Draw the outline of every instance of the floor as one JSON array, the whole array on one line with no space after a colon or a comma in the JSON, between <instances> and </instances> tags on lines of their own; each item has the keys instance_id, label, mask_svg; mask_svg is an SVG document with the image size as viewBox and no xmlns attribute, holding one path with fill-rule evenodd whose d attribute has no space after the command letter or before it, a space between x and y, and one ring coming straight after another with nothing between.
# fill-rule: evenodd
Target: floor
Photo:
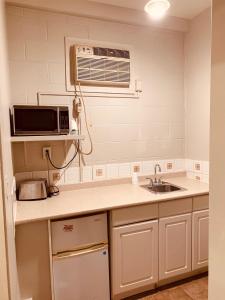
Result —
<instances>
[{"instance_id":1,"label":"floor","mask_svg":"<svg viewBox=\"0 0 225 300\"><path fill-rule=\"evenodd\" d=\"M208 298L208 277L206 276L201 278L200 278L187 282L183 283L179 285L175 286L159 291L156 293L140 298L138 299L141 300L207 300Z\"/></svg>"}]
</instances>

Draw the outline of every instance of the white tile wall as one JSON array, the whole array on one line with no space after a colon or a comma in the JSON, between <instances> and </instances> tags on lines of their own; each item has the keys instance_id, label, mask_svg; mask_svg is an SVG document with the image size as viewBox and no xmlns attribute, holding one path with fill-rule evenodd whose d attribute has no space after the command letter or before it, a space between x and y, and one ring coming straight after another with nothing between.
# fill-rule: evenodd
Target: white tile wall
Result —
<instances>
[{"instance_id":1,"label":"white tile wall","mask_svg":"<svg viewBox=\"0 0 225 300\"><path fill-rule=\"evenodd\" d=\"M186 159L186 163L187 177L193 179L199 180L206 183L209 183L209 162L207 161L201 161Z\"/></svg>"},{"instance_id":2,"label":"white tile wall","mask_svg":"<svg viewBox=\"0 0 225 300\"><path fill-rule=\"evenodd\" d=\"M91 182L93 180L93 176L92 167L90 166L84 166L82 169L82 181L85 182Z\"/></svg>"},{"instance_id":3,"label":"white tile wall","mask_svg":"<svg viewBox=\"0 0 225 300\"><path fill-rule=\"evenodd\" d=\"M129 163L121 163L123 164L119 164L119 177L121 178L126 177L130 177L131 175L131 167Z\"/></svg>"},{"instance_id":4,"label":"white tile wall","mask_svg":"<svg viewBox=\"0 0 225 300\"><path fill-rule=\"evenodd\" d=\"M107 164L106 167L106 171L107 179L114 179L119 177L119 168L118 164Z\"/></svg>"},{"instance_id":5,"label":"white tile wall","mask_svg":"<svg viewBox=\"0 0 225 300\"><path fill-rule=\"evenodd\" d=\"M60 170L53 170L49 172L50 182L51 185L64 185L65 183L65 176L64 171Z\"/></svg>"},{"instance_id":6,"label":"white tile wall","mask_svg":"<svg viewBox=\"0 0 225 300\"><path fill-rule=\"evenodd\" d=\"M37 91L58 93L65 92L65 62L64 37L70 37L81 39L89 39L119 44L128 44L133 50L132 64L134 68L134 78L139 78L142 82L143 92L140 100L126 99L103 99L96 98L86 99L88 117L88 121L92 126L92 136L95 144L93 155L87 158L88 165L99 165L127 163L138 161L150 161L156 159L165 159L173 157L184 158L184 110L183 87L183 38L182 34L175 32L151 30L147 28L72 16L11 6L7 7L7 37L9 45L9 53L11 92L11 99L13 104L37 104ZM41 104L67 104L72 102L73 97L48 97L42 96ZM130 172L129 166L119 169L119 176L127 176ZM19 173L24 170L14 170ZM32 171L40 171L36 169Z\"/></svg>"},{"instance_id":7,"label":"white tile wall","mask_svg":"<svg viewBox=\"0 0 225 300\"><path fill-rule=\"evenodd\" d=\"M198 169L196 172L194 168L196 161L193 160L175 159L172 160L167 160L147 161L126 163L116 164L96 165L92 166L84 166L82 169L82 176L83 180L81 182L90 182L94 181L107 180L119 178L127 178L132 176L134 166L139 166L141 171L137 173L141 176L148 176L154 174L154 166L157 162L161 167L163 175L166 173L187 172L187 177L191 179L198 180L209 184L209 162L205 161L197 161L200 166L204 166L201 172ZM64 171L60 171L56 170L50 171L50 182L59 185L80 183L79 167L71 167ZM38 178L44 178L47 176L47 172L43 171L37 171L35 172L28 172L18 173L15 175L16 177L17 184L23 180L27 179ZM60 179L56 180L57 176L54 176L54 174L60 174ZM170 168L172 163L172 169ZM55 177L55 180L52 179Z\"/></svg>"},{"instance_id":8,"label":"white tile wall","mask_svg":"<svg viewBox=\"0 0 225 300\"><path fill-rule=\"evenodd\" d=\"M69 167L69 168L65 170L65 175L64 173L65 179L65 184L75 184L80 182L80 177L79 168L77 167Z\"/></svg>"},{"instance_id":9,"label":"white tile wall","mask_svg":"<svg viewBox=\"0 0 225 300\"><path fill-rule=\"evenodd\" d=\"M94 181L105 180L106 178L106 166L104 165L97 165L93 166L93 179Z\"/></svg>"}]
</instances>

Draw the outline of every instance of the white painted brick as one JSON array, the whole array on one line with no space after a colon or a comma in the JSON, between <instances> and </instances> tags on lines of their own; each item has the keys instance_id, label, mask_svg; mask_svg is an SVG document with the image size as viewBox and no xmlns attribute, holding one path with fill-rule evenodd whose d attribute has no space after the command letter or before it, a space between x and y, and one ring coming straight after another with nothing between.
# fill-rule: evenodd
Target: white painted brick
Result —
<instances>
[{"instance_id":1,"label":"white painted brick","mask_svg":"<svg viewBox=\"0 0 225 300\"><path fill-rule=\"evenodd\" d=\"M50 83L63 84L65 84L65 66L64 64L54 63L49 63L48 65L49 75L49 79Z\"/></svg>"},{"instance_id":2,"label":"white painted brick","mask_svg":"<svg viewBox=\"0 0 225 300\"><path fill-rule=\"evenodd\" d=\"M179 122L181 123L172 123L171 126L171 137L173 137L177 139L181 139L184 138L185 134L184 136L184 122Z\"/></svg>"},{"instance_id":3,"label":"white painted brick","mask_svg":"<svg viewBox=\"0 0 225 300\"><path fill-rule=\"evenodd\" d=\"M25 42L18 37L17 38L11 39L8 40L8 55L10 60L17 60L21 61L25 60Z\"/></svg>"},{"instance_id":4,"label":"white painted brick","mask_svg":"<svg viewBox=\"0 0 225 300\"><path fill-rule=\"evenodd\" d=\"M90 39L110 42L114 41L118 44L132 42L134 49L133 65L138 66L134 74L143 78L143 88L145 92L141 97L141 101L134 101L130 99L85 99L87 105L88 119L95 129L97 126L106 128L105 132L98 132L93 129L94 151L93 155L87 158L87 163L94 165L98 164L120 163L140 161L149 161L153 159L165 159L173 157L182 157L184 153L184 142L182 134L182 126L184 117L183 106L183 101L180 101L183 89L182 74L183 66L177 58L183 56L183 40L179 33L160 33L156 44L152 43L155 38L155 34L150 33L149 38L146 44L146 30L130 26L56 13L29 9L21 9L13 8L8 11L8 37L10 41L10 60L17 60L10 72L11 83L12 87L11 92L13 103L37 104L36 96L37 91L65 92L64 75L61 68L64 63L64 36L72 36L76 39ZM171 60L162 60L162 70L159 64L149 62L149 68L146 68L146 55L151 52L158 55L161 59L172 53ZM56 97L41 97L42 104L68 104L72 98ZM131 176L131 170L124 166L120 168L120 175ZM166 76L161 76L161 72L167 70L170 75L175 68L179 71L170 78ZM147 69L151 69L153 76L150 85ZM23 45L26 41L26 61L24 61ZM134 42L133 36L137 36ZM112 91L111 87L106 90Z\"/></svg>"},{"instance_id":5,"label":"white painted brick","mask_svg":"<svg viewBox=\"0 0 225 300\"><path fill-rule=\"evenodd\" d=\"M50 43L46 41L27 41L26 44L26 55L28 60L33 61L38 61L58 62L56 63L64 62L64 47L62 43L61 44L55 43Z\"/></svg>"}]
</instances>

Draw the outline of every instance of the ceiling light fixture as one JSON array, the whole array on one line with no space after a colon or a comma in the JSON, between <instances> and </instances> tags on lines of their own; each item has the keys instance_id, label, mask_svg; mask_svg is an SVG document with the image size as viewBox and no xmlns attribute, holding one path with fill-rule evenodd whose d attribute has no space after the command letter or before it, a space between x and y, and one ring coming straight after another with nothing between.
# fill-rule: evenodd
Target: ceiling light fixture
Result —
<instances>
[{"instance_id":1,"label":"ceiling light fixture","mask_svg":"<svg viewBox=\"0 0 225 300\"><path fill-rule=\"evenodd\" d=\"M151 0L145 5L144 9L151 17L155 19L159 19L165 16L165 15L167 11L170 7L170 2L167 0Z\"/></svg>"}]
</instances>

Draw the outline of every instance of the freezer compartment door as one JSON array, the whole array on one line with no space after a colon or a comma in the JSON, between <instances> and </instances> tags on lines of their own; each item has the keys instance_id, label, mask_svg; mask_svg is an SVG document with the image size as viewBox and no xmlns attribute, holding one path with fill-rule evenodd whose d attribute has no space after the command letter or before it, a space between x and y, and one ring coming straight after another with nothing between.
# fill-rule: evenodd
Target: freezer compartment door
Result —
<instances>
[{"instance_id":1,"label":"freezer compartment door","mask_svg":"<svg viewBox=\"0 0 225 300\"><path fill-rule=\"evenodd\" d=\"M55 257L53 259L53 278L54 300L110 300L109 279L108 250L108 246L104 246L99 248L94 247L89 249L84 250L84 252L80 251Z\"/></svg>"},{"instance_id":2,"label":"freezer compartment door","mask_svg":"<svg viewBox=\"0 0 225 300\"><path fill-rule=\"evenodd\" d=\"M100 213L102 214L91 215L93 216L81 217L72 219L68 219L57 221L53 221L51 224L52 249L52 253L56 254L60 252L69 251L79 249L84 247L90 245L98 244L103 242L108 243L107 228L107 213Z\"/></svg>"}]
</instances>

